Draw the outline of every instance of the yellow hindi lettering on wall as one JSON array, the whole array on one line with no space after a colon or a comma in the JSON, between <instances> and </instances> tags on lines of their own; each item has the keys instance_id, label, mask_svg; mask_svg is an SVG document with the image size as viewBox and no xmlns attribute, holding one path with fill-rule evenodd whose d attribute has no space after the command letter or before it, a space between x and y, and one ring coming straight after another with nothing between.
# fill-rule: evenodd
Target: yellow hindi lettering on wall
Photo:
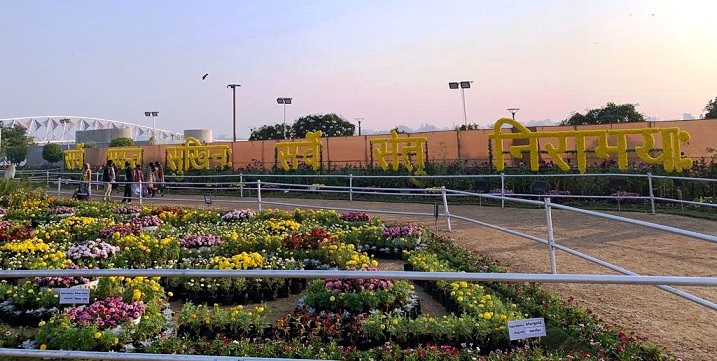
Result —
<instances>
[{"instance_id":1,"label":"yellow hindi lettering on wall","mask_svg":"<svg viewBox=\"0 0 717 361\"><path fill-rule=\"evenodd\" d=\"M317 171L320 167L321 143L320 139L322 135L322 131L316 131L314 132L308 132L304 140L277 142L275 146L276 152L276 162L285 170L298 169L300 160L307 166Z\"/></svg>"},{"instance_id":2,"label":"yellow hindi lettering on wall","mask_svg":"<svg viewBox=\"0 0 717 361\"><path fill-rule=\"evenodd\" d=\"M131 167L135 168L135 165L142 165L143 161L143 148L135 147L119 147L115 148L108 148L106 158L113 161L113 163L120 167L124 166L125 162L129 162Z\"/></svg>"},{"instance_id":3,"label":"yellow hindi lettering on wall","mask_svg":"<svg viewBox=\"0 0 717 361\"><path fill-rule=\"evenodd\" d=\"M81 144L77 144L74 150L68 150L64 152L64 156L65 168L68 170L77 170L82 169L84 161L84 143L79 143Z\"/></svg>"},{"instance_id":4,"label":"yellow hindi lettering on wall","mask_svg":"<svg viewBox=\"0 0 717 361\"><path fill-rule=\"evenodd\" d=\"M493 148L493 161L498 171L502 171L505 167L505 140L511 140L511 145L506 152L516 158L521 158L524 153L528 153L530 161L530 167L532 171L539 171L541 148L540 143L545 144L543 152L563 171L569 171L572 167L563 157L569 152L575 152L577 168L580 173L585 173L587 169L587 158L586 139L594 139L597 144L593 150L596 156L601 159L615 159L619 169L623 170L628 167L628 152L633 151L643 161L648 164L662 164L666 172L682 171L691 168L693 161L689 158L684 158L681 149L682 144L690 140L690 135L686 131L676 127L660 128L611 129L563 131L544 131L532 132L521 124L510 118L500 118L494 127L493 133L489 135ZM628 136L640 136L643 143L630 150L628 143ZM661 149L655 149L655 133L661 137ZM511 132L502 132L505 124L512 126L517 131ZM568 149L568 139L574 139L575 149ZM650 155L653 152L660 152L657 156ZM515 145L517 139L521 143Z\"/></svg>"},{"instance_id":5,"label":"yellow hindi lettering on wall","mask_svg":"<svg viewBox=\"0 0 717 361\"><path fill-rule=\"evenodd\" d=\"M425 166L425 157L427 137L403 137L399 138L396 130L391 130L391 138L383 138L371 139L370 143L372 147L372 155L378 163L384 170L388 170L390 164L393 170L397 171L402 163L410 173L414 171L414 165L411 158L415 156L415 168L417 172L422 172Z\"/></svg>"},{"instance_id":6,"label":"yellow hindi lettering on wall","mask_svg":"<svg viewBox=\"0 0 717 361\"><path fill-rule=\"evenodd\" d=\"M196 138L189 137L185 140L185 144L180 146L169 146L166 150L166 158L167 168L172 171L207 170L213 166L222 168L233 166L230 157L233 150L227 145L205 145Z\"/></svg>"}]
</instances>

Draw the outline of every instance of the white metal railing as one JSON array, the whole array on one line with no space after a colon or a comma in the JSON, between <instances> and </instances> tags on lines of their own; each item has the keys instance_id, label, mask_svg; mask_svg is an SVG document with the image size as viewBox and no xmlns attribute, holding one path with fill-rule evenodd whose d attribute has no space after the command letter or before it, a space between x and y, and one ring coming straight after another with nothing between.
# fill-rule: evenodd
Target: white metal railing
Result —
<instances>
[{"instance_id":1,"label":"white metal railing","mask_svg":"<svg viewBox=\"0 0 717 361\"><path fill-rule=\"evenodd\" d=\"M655 214L655 202L662 202L679 204L682 208L686 205L713 208L717 208L717 203L702 202L682 199L682 187L677 187L678 199L654 195L653 180L662 179L684 182L715 183L717 179L684 177L680 176L657 176L650 174L625 174L615 173L593 174L547 174L543 175L533 174L504 174L421 176L382 176L342 174L327 175L321 174L287 175L261 174L239 174L209 175L185 175L181 176L187 181L179 182L165 181L168 190L177 189L190 190L196 187L203 191L207 190L206 185L212 185L211 190L222 191L236 190L238 183L240 196L244 195L244 190L251 190L247 185L259 179L265 180L270 179L340 179L346 182L346 186L328 185L322 185L321 189L326 193L348 193L349 200L353 200L354 195L366 194L383 195L394 195L393 193L409 194L420 197L430 192L425 189L417 188L381 188L381 193L377 193L375 188L354 186L355 181L363 179L466 179L470 180L485 179L500 179L501 196L541 199L545 197L571 199L613 199L617 201L619 211L622 202L638 200L644 200L649 201L651 211ZM506 193L506 182L511 179L530 178L550 179L563 177L628 178L647 179L648 194L644 196L630 196L594 195L590 196L577 194L565 195L554 194ZM24 175L35 181L47 183L49 188L50 181L60 178L67 179L78 177L77 173L50 171L18 171L18 176ZM307 184L286 183L274 181L269 183L287 192L310 192L313 185ZM101 173L97 172L93 183L97 191L100 187ZM463 196L458 194L448 193L449 198ZM505 205L505 201L501 199L501 206ZM255 179L247 183L246 179Z\"/></svg>"},{"instance_id":2,"label":"white metal railing","mask_svg":"<svg viewBox=\"0 0 717 361\"><path fill-rule=\"evenodd\" d=\"M549 260L552 273L557 274L557 266L555 256L555 250L557 249L625 275L639 276L639 274L624 268L559 244L555 243L552 224L552 208L557 208L569 211L651 228L710 242L717 243L717 236L710 235L644 221L619 216L551 203L550 198L546 198L543 202L512 198L508 201L544 206L546 215L547 233L547 240L521 232L465 217L450 215L452 217L534 241L548 245L549 249ZM684 291L663 284L656 287L714 310L717 310L717 303L706 300ZM497 198L497 196L489 195L480 195L489 198Z\"/></svg>"},{"instance_id":3,"label":"white metal railing","mask_svg":"<svg viewBox=\"0 0 717 361\"><path fill-rule=\"evenodd\" d=\"M432 193L424 194L428 196L441 197L443 205L443 212L434 211L434 217L445 216L448 230L451 231L451 215L448 209L448 195L460 195L484 198L535 205L544 207L546 212L547 239L530 236L523 233L511 230L464 217L456 217L464 220L496 229L549 245L550 265L552 273L557 273L557 266L555 258L555 250L558 249L600 265L624 274L639 276L637 273L558 244L554 240L551 209L556 208L583 214L590 215L647 227L707 241L717 243L717 237L705 234L619 216L551 203L549 197L545 197L543 201L539 201L488 194L483 194L450 190L441 187L440 194ZM354 208L343 208L323 206L309 206L299 203L268 201L262 201L262 184L276 186L278 190L285 189L280 187L295 186L295 184L279 183L263 183L260 179L254 184L257 195L257 207L261 212L263 205L269 205L291 207L318 208L334 209L345 211L368 211L374 213L408 215L431 216L428 212L389 211L381 210L369 210ZM717 304L661 283L659 288L717 311ZM382 191L401 191L406 189L394 188L381 188ZM371 194L397 194L384 192L372 192ZM346 187L332 186L336 190L348 188Z\"/></svg>"},{"instance_id":4,"label":"white metal railing","mask_svg":"<svg viewBox=\"0 0 717 361\"><path fill-rule=\"evenodd\" d=\"M412 271L356 271L334 270L228 270L206 269L64 269L60 270L3 270L2 278L55 277L107 277L111 276L138 277L206 277L255 278L290 278L323 279L330 278L353 279L376 278L402 280L418 280L433 281L437 280L479 282L523 282L601 284L652 285L671 284L685 286L704 286L713 287L717 286L717 277L667 276L613 275L559 274L511 273L430 272Z\"/></svg>"},{"instance_id":5,"label":"white metal railing","mask_svg":"<svg viewBox=\"0 0 717 361\"><path fill-rule=\"evenodd\" d=\"M302 191L301 187L309 187L305 185L298 185L290 183L266 183L259 180L255 182L246 182L250 189L255 190L257 195L256 205L259 210L265 205L292 207L317 208L327 208L344 211L369 211L373 213L426 216L445 217L448 230L451 230L451 215L448 209L448 199L449 195L469 196L534 205L541 206L546 210L547 239L543 239L512 230L465 217L452 216L469 222L496 229L531 240L548 244L550 252L550 265L552 273L557 273L557 267L555 259L555 250L559 249L592 262L624 274L637 275L636 273L613 264L598 259L555 243L553 232L551 209L555 208L604 218L665 231L689 237L717 243L717 237L710 235L619 216L551 203L549 197L544 197L544 201L539 201L489 194L483 194L451 190L441 187L440 193L431 192L422 194L426 196L441 197L444 211L440 212L436 209L433 213L425 212L370 210L342 207L312 206L294 202L266 201L262 199L262 186L273 186L277 190L285 190ZM694 296L686 292L662 285L660 288L713 309L717 310L717 304ZM394 192L408 191L406 189L396 188L381 188L380 190L374 189L367 193L378 195L398 195ZM348 189L348 187L334 186L327 186L337 193L349 191L360 193L363 188ZM241 203L254 203L250 200L245 201L229 198L227 199L215 199L216 202ZM188 198L179 200L196 201L196 199ZM138 198L141 204L143 198L140 193ZM205 185L206 182L197 182L196 185ZM60 186L61 182L58 182L58 194L60 194ZM407 189L413 192L416 189Z\"/></svg>"},{"instance_id":6,"label":"white metal railing","mask_svg":"<svg viewBox=\"0 0 717 361\"><path fill-rule=\"evenodd\" d=\"M321 191L329 190L338 193L358 194L389 195L395 196L416 195L439 198L443 206L440 212L436 202L434 213L333 207L327 205L311 206L305 204L262 200L262 191L266 192L266 186L276 187L271 190L298 192L318 191L305 184L261 182L261 178L268 175L251 175L258 179L254 182L244 182L245 175L240 174L239 199L232 197L214 200L229 203L255 203L260 211L264 205L311 208L318 208L391 214L445 217L449 232L451 228L451 217L549 245L551 274L427 272L411 272L379 271L370 273L373 277L420 280L450 280L512 282L622 284L641 285L652 285L716 311L717 304L667 285L717 287L717 277L653 276L642 276L629 270L562 245L555 243L552 226L552 208L573 212L656 229L710 242L717 243L716 236L619 216L551 203L550 198L543 195L539 201L500 194L488 194L449 190L443 187L438 190L390 188L356 187L352 185L353 176L349 176L349 186L323 186ZM467 217L450 214L448 199L463 196L477 197L505 202L514 202L544 207L548 232L545 239ZM109 270L15 270L3 271L3 277L60 276L151 276L170 277L177 276L206 277L246 277L323 278L330 277L353 278L365 278L367 273L360 271L336 271L258 270L245 271L156 269L113 269ZM71 351L48 351L0 349L0 356L31 357L49 357L116 360L166 360L168 356L178 360L192 359L201 360L225 360L212 356L190 356L137 354L114 354ZM623 274L624 275L558 274L554 250L560 250ZM202 188L209 182L172 183L165 184L184 188L204 191L217 189L237 191L236 186ZM73 185L79 181L67 181L57 178L57 195L65 194L62 188L63 182ZM245 188L256 193L256 200L242 199ZM656 197L650 192L650 200L654 210L654 201L676 201L668 198ZM182 198L172 197L172 200L198 201L195 197ZM233 358L235 360L262 360L259 358ZM500 178L503 185L506 175L491 175ZM702 206L708 203L691 202ZM636 175L650 179L650 175ZM371 175L362 178L377 178ZM143 200L141 194L136 199Z\"/></svg>"}]
</instances>

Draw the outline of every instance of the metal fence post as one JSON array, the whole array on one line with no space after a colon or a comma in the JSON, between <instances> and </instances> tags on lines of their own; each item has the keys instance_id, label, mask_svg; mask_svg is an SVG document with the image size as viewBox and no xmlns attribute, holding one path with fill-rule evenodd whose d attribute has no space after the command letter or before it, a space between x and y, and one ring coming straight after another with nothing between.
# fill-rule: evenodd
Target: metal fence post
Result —
<instances>
[{"instance_id":1,"label":"metal fence post","mask_svg":"<svg viewBox=\"0 0 717 361\"><path fill-rule=\"evenodd\" d=\"M549 254L551 270L552 274L557 274L557 271L555 255L555 245L553 227L552 215L551 208L551 201L549 197L546 197L544 200L545 211L546 215L547 231L548 242L549 248Z\"/></svg>"},{"instance_id":2,"label":"metal fence post","mask_svg":"<svg viewBox=\"0 0 717 361\"><path fill-rule=\"evenodd\" d=\"M678 188L677 190L678 196L679 201L680 199L681 212L684 216L684 203L682 202L683 200L682 189Z\"/></svg>"},{"instance_id":3,"label":"metal fence post","mask_svg":"<svg viewBox=\"0 0 717 361\"><path fill-rule=\"evenodd\" d=\"M262 210L261 191L261 179L257 180L257 193L258 211L261 212Z\"/></svg>"},{"instance_id":4,"label":"metal fence post","mask_svg":"<svg viewBox=\"0 0 717 361\"><path fill-rule=\"evenodd\" d=\"M138 183L139 183L139 193L138 191L139 197L139 204L141 207L143 199L142 192L143 191L142 180L140 179Z\"/></svg>"},{"instance_id":5,"label":"metal fence post","mask_svg":"<svg viewBox=\"0 0 717 361\"><path fill-rule=\"evenodd\" d=\"M501 184L501 208L504 208L505 202L504 198L505 196L505 174L503 173L500 174Z\"/></svg>"},{"instance_id":6,"label":"metal fence post","mask_svg":"<svg viewBox=\"0 0 717 361\"><path fill-rule=\"evenodd\" d=\"M50 173L48 169L46 172L46 181L47 187L49 190L50 184Z\"/></svg>"},{"instance_id":7,"label":"metal fence post","mask_svg":"<svg viewBox=\"0 0 717 361\"><path fill-rule=\"evenodd\" d=\"M243 197L244 195L244 188L243 177L243 173L240 173L239 178L240 176L240 197Z\"/></svg>"},{"instance_id":8,"label":"metal fence post","mask_svg":"<svg viewBox=\"0 0 717 361\"><path fill-rule=\"evenodd\" d=\"M353 201L353 175L351 174L349 174L349 200L352 201Z\"/></svg>"},{"instance_id":9,"label":"metal fence post","mask_svg":"<svg viewBox=\"0 0 717 361\"><path fill-rule=\"evenodd\" d=\"M652 176L651 172L648 172L647 177L648 175L648 181L649 193L651 208L651 212L654 216L655 212L655 199L653 189L653 185Z\"/></svg>"},{"instance_id":10,"label":"metal fence post","mask_svg":"<svg viewBox=\"0 0 717 361\"><path fill-rule=\"evenodd\" d=\"M61 195L61 188L62 178L60 177L58 177L57 184L57 193L58 199Z\"/></svg>"},{"instance_id":11,"label":"metal fence post","mask_svg":"<svg viewBox=\"0 0 717 361\"><path fill-rule=\"evenodd\" d=\"M441 186L442 197L444 205L444 210L447 223L447 227L449 232L451 232L452 231L450 215L448 207L446 191L445 186Z\"/></svg>"}]
</instances>

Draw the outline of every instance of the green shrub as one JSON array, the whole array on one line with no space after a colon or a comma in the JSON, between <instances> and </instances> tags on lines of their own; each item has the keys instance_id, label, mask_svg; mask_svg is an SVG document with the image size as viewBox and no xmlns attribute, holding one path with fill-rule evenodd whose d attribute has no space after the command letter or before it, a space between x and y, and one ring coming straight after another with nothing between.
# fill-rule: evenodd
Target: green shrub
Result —
<instances>
[{"instance_id":1,"label":"green shrub","mask_svg":"<svg viewBox=\"0 0 717 361\"><path fill-rule=\"evenodd\" d=\"M134 141L130 138L124 137L120 137L114 139L110 142L109 147L123 147L132 146L134 145Z\"/></svg>"},{"instance_id":2,"label":"green shrub","mask_svg":"<svg viewBox=\"0 0 717 361\"><path fill-rule=\"evenodd\" d=\"M63 158L64 153L60 145L52 143L47 143L43 148L42 155L43 159L50 163L55 163L61 161Z\"/></svg>"}]
</instances>

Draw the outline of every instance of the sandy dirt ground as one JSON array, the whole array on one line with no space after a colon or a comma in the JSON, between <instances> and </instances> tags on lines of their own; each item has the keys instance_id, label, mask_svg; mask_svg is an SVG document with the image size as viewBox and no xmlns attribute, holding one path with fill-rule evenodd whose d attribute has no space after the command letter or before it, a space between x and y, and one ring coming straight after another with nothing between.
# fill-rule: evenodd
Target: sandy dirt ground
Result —
<instances>
[{"instance_id":1,"label":"sandy dirt ground","mask_svg":"<svg viewBox=\"0 0 717 361\"><path fill-rule=\"evenodd\" d=\"M573 284L544 284L545 288L566 298L573 297L580 306L590 310L605 322L614 322L621 325L652 342L662 345L672 354L685 360L717 360L717 312L652 286ZM626 223L553 209L555 242L643 275L706 276L717 276L717 244ZM409 221L422 223L431 229L452 238L465 247L498 260L512 272L550 273L549 253L546 245L453 218L451 222L453 232L448 232L446 219L442 217L436 222L432 216L420 216L377 213L369 210L433 213L433 205L426 204L332 201L265 198L265 202L290 203L322 207L337 207L363 209L388 221ZM540 209L463 206L450 206L450 214L476 219L543 238L547 235L545 211ZM717 235L717 222L677 216L627 212L613 214L713 235ZM556 256L558 273L617 274L607 269L558 250ZM697 287L679 287L711 302L717 302L717 288ZM172 198L153 199L146 203L193 205L201 204L200 197L186 197L194 200L173 200ZM212 208L256 208L256 203L236 204L222 203L222 198L216 198ZM293 205L265 205L264 208L293 209Z\"/></svg>"}]
</instances>

